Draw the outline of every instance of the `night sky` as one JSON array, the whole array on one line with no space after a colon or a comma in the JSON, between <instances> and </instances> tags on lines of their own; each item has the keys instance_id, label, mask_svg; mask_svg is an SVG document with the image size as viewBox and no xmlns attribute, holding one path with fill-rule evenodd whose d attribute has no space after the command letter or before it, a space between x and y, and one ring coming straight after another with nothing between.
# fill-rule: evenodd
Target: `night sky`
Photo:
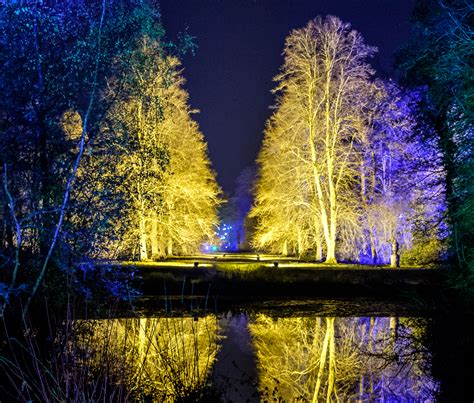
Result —
<instances>
[{"instance_id":1,"label":"night sky","mask_svg":"<svg viewBox=\"0 0 474 403\"><path fill-rule=\"evenodd\" d=\"M393 77L393 52L408 39L410 32L409 18L414 5L414 0L220 0L161 0L162 19L169 38L175 40L179 32L186 31L195 38L197 49L194 56L189 54L184 57L183 64L191 106L201 111L195 116L208 143L210 156L219 183L228 194L233 191L235 181L242 169L255 162L262 140L265 123L271 113L269 108L274 102L274 95L270 92L275 84L273 80L283 60L281 55L285 38L292 29L299 28L318 15L335 15L351 25L363 35L367 44L378 47L379 51L372 63L380 77Z\"/></svg>"}]
</instances>

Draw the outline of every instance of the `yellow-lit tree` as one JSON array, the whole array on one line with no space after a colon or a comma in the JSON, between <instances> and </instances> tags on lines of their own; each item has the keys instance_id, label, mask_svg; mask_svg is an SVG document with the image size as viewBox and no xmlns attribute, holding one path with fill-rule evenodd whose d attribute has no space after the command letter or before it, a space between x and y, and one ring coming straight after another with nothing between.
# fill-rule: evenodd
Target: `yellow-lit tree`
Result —
<instances>
[{"instance_id":1,"label":"yellow-lit tree","mask_svg":"<svg viewBox=\"0 0 474 403\"><path fill-rule=\"evenodd\" d=\"M305 152L296 144L300 144L300 123L296 114L292 113L292 105L286 98L282 98L278 108L267 125L264 143L259 155L258 162L260 166L259 179L256 186L255 205L249 215L257 218L257 225L253 242L254 246L260 249L268 249L275 253L287 254L292 251L301 256L316 244L316 258L321 259L321 250L320 221L311 192L311 175L309 164L303 163Z\"/></svg>"},{"instance_id":2,"label":"yellow-lit tree","mask_svg":"<svg viewBox=\"0 0 474 403\"><path fill-rule=\"evenodd\" d=\"M258 217L260 231L257 231L257 239L262 237L262 229L274 226L270 221L275 217L282 219L300 216L297 210L302 204L300 199L304 200L306 227L312 227L313 238L318 241L320 232L325 245L326 263L336 263L336 240L342 223L356 222L355 181L360 157L356 145L361 142L361 133L358 126L366 109L365 101L371 89L369 78L373 72L365 60L376 51L364 43L360 34L334 16L324 18L318 17L308 23L306 27L295 30L288 36L284 51L285 60L281 72L276 78L278 84L275 91L280 93L276 112L268 126L259 162L261 167L260 182L257 187L256 204L253 214ZM293 185L277 189L266 185L283 175L287 176ZM276 214L268 215L265 210L271 205ZM278 118L280 112L289 118ZM286 211L289 205L291 214Z\"/></svg>"},{"instance_id":3,"label":"yellow-lit tree","mask_svg":"<svg viewBox=\"0 0 474 403\"><path fill-rule=\"evenodd\" d=\"M178 58L167 55L159 43L143 38L138 49L127 59L125 87L127 98L119 97L109 113L108 123L103 129L103 133L110 141L106 148L118 156L110 167L120 178L119 186L125 201L123 217L132 227L122 242L125 249L134 249L138 239L138 253L141 260L179 253L189 253L195 251L206 238L212 236L214 227L217 223L216 209L219 203L219 189L207 155L207 146L197 125L191 118L192 111L188 104L188 95L182 86L184 82ZM111 98L117 94L110 93Z\"/></svg>"}]
</instances>

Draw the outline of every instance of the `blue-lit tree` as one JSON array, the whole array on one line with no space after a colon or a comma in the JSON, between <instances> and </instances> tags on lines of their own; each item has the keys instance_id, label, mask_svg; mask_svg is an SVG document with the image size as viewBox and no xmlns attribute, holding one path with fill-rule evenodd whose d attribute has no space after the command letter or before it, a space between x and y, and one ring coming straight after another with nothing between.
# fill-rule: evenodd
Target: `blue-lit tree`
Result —
<instances>
[{"instance_id":1,"label":"blue-lit tree","mask_svg":"<svg viewBox=\"0 0 474 403\"><path fill-rule=\"evenodd\" d=\"M411 251L420 254L419 243L430 244L430 257L426 253L416 261L420 263L427 260L438 260L443 249L440 243L445 236L443 220L445 208L441 179L444 173L441 165L439 149L436 142L424 140L417 128L417 119L422 91L405 91L392 82L376 81L377 90L372 101L373 108L363 126L366 130L366 140L362 144L361 150L363 157L361 161L360 175L361 227L363 231L362 237L355 237L363 242L354 248L362 253L362 260L370 248L370 257L373 264L390 263L396 266L399 252ZM422 128L426 131L430 130L429 126ZM425 230L430 227L430 231Z\"/></svg>"}]
</instances>

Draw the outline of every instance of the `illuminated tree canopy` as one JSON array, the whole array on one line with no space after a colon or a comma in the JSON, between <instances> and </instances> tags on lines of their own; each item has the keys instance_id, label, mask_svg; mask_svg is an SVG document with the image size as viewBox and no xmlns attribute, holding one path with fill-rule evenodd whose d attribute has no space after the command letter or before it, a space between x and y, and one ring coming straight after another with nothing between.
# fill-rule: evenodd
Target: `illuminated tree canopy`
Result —
<instances>
[{"instance_id":1,"label":"illuminated tree canopy","mask_svg":"<svg viewBox=\"0 0 474 403\"><path fill-rule=\"evenodd\" d=\"M436 147L421 154L419 148L424 146L414 137L416 94L404 94L395 84L372 79L373 71L367 60L376 50L364 44L361 35L333 16L311 20L306 27L294 31L288 36L284 52L285 60L280 73L276 78L279 97L273 115L267 125L264 141L259 157L260 172L256 190L256 203L251 213L258 221L254 242L255 246L286 254L290 245L294 253L302 255L310 251L320 260L324 249L326 263L336 263L336 246L340 256L352 260L360 260L368 249L374 263L387 261L391 254L397 254L399 242L406 250L412 246L414 208L429 183L425 178L428 170L436 170ZM430 161L426 157L432 152L432 165L416 165L414 161ZM432 200L427 210L439 207L442 200ZM429 215L422 206L419 216L426 220Z\"/></svg>"},{"instance_id":2,"label":"illuminated tree canopy","mask_svg":"<svg viewBox=\"0 0 474 403\"><path fill-rule=\"evenodd\" d=\"M160 45L143 38L139 49L128 59L126 68L128 97L113 104L103 129L104 155L113 151L118 162L109 166L109 174L120 177L119 188L127 206L120 219L132 225L126 239L119 247L125 249L136 246L135 238L139 240L139 259L155 258L171 255L175 252L186 253L196 252L204 240L212 237L217 220L216 209L219 202L219 189L207 155L207 147L197 125L191 118L192 111L187 104L188 95L182 87L184 80L179 69L179 62L177 58L165 55ZM102 162L99 155L97 163Z\"/></svg>"}]
</instances>

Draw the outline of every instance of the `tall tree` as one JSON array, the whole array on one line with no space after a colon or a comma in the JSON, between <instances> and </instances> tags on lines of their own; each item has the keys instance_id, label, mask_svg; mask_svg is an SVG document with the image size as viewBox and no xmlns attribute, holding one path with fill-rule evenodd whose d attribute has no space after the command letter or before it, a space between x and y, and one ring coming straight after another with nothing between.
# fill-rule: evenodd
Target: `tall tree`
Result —
<instances>
[{"instance_id":1,"label":"tall tree","mask_svg":"<svg viewBox=\"0 0 474 403\"><path fill-rule=\"evenodd\" d=\"M118 175L121 179L120 187L127 207L122 211L122 218L131 224L130 243L122 245L122 249L134 250L134 238L138 240L138 256L143 260L171 255L177 250L181 253L196 251L205 238L212 236L217 220L216 212L219 190L207 156L207 147L197 125L191 118L192 111L187 102L188 96L182 87L184 83L177 58L168 55L160 43L143 36L138 48L127 59L125 68L127 97L118 99L109 113L109 122L103 129L105 137L103 158L111 151L117 156L109 167L109 176Z\"/></svg>"},{"instance_id":2,"label":"tall tree","mask_svg":"<svg viewBox=\"0 0 474 403\"><path fill-rule=\"evenodd\" d=\"M91 151L90 146L98 134L111 100L103 96L107 89L121 87L123 81L111 79L120 76L117 61L126 58L144 32L156 39L164 34L154 2L103 1L79 2L66 0L55 2L13 2L0 5L0 58L2 65L0 76L0 88L3 95L0 101L1 127L0 159L2 163L1 215L5 218L2 233L2 258L7 268L9 287L1 286L5 301L21 281L33 282L33 295L39 287L48 269L60 267L65 273L79 257L70 252L87 250L96 234L101 232L102 221L97 226L89 220L88 236L70 236L76 230L83 234L85 228L80 226L88 215L92 216L96 204L84 204L79 220L74 213L74 204L77 199L78 185L84 159ZM84 243L78 247L70 242L80 240Z\"/></svg>"},{"instance_id":3,"label":"tall tree","mask_svg":"<svg viewBox=\"0 0 474 403\"><path fill-rule=\"evenodd\" d=\"M313 237L320 242L320 219L311 194L311 174L308 163L304 160L305 152L301 149L305 146L301 144L299 116L292 112L292 104L282 97L277 112L276 110L267 126L264 142L258 160L260 168L256 187L255 204L251 212L251 217L256 217L257 221L253 244L258 248L266 248L276 253L288 254L294 252L301 256L307 251L310 246L308 241Z\"/></svg>"},{"instance_id":4,"label":"tall tree","mask_svg":"<svg viewBox=\"0 0 474 403\"><path fill-rule=\"evenodd\" d=\"M360 129L364 134L360 150L360 171L358 175L360 182L360 227L363 232L359 237L345 237L345 241L354 244L355 254L365 253L368 248L373 263L383 263L391 259L394 266L398 266L399 248L405 252L416 247L423 234L423 243L438 242L437 249L441 249L439 243L442 238L444 204L443 191L440 181L443 175L439 151L436 142L430 142L424 139L416 128L416 123L422 91L412 91L404 90L394 83L377 80L374 84L374 92ZM430 259L436 260L436 249ZM432 231L421 230L432 226ZM425 131L430 129L424 126Z\"/></svg>"},{"instance_id":5,"label":"tall tree","mask_svg":"<svg viewBox=\"0 0 474 403\"><path fill-rule=\"evenodd\" d=\"M473 66L472 61L474 45L473 36L474 13L471 4L463 0L419 0L416 5L413 16L414 28L412 39L399 54L400 68L403 73L405 82L412 85L423 85L428 87L424 100L424 118L434 129L434 135L441 148L443 156L442 160L445 173L445 188L448 211L448 220L451 230L451 254L460 267L470 268L469 273L474 273L474 242L472 229L474 224L473 132Z\"/></svg>"},{"instance_id":6,"label":"tall tree","mask_svg":"<svg viewBox=\"0 0 474 403\"><path fill-rule=\"evenodd\" d=\"M443 203L438 179L442 176L435 142L424 141L415 129L415 118L420 91L406 92L393 83L370 79L373 73L366 60L375 50L364 44L360 35L335 17L313 19L305 28L293 31L287 39L284 55L285 59L281 74L277 76L279 96L275 111L266 128L264 142L259 156L260 174L256 189L256 203L250 215L257 217L257 229L254 241L256 246L287 253L289 244L301 255L311 250L319 261L324 246L327 263L336 263L336 245L339 256L347 260L363 260L369 253L372 263L386 263L391 258L393 266L398 266L400 258L399 248L405 251L413 247L416 220L425 225L430 221L439 227ZM431 231L429 239L437 239L436 231Z\"/></svg>"},{"instance_id":7,"label":"tall tree","mask_svg":"<svg viewBox=\"0 0 474 403\"><path fill-rule=\"evenodd\" d=\"M295 166L302 165L305 172L297 172L305 178L300 184L311 197L308 201L312 210L317 212L318 220L308 224L314 227L314 233L322 233L326 254L326 263L336 263L336 241L342 220L351 220L354 210L351 201L353 197L353 183L357 166L356 144L361 141L361 135L356 126L364 112L364 102L370 90L369 78L372 74L372 70L366 61L376 50L364 43L360 34L334 16L324 18L318 17L308 23L306 27L293 31L287 39L284 51L285 60L281 72L276 78L279 84L276 89L281 95L276 107L286 109L286 113L293 116L292 123L287 129L296 133L296 141L289 149L286 158L295 161ZM271 136L266 136L263 148L272 148ZM262 185L269 178L261 176ZM259 161L263 166L266 161Z\"/></svg>"}]
</instances>

